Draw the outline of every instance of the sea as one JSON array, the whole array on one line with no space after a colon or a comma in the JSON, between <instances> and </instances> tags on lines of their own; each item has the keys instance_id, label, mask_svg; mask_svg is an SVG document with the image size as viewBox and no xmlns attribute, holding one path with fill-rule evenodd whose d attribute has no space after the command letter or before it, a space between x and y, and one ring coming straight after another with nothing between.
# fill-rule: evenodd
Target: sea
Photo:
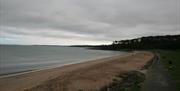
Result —
<instances>
[{"instance_id":1,"label":"sea","mask_svg":"<svg viewBox=\"0 0 180 91\"><path fill-rule=\"evenodd\" d=\"M83 62L101 58L108 57L112 56L125 54L127 52L119 51L114 51L96 50L92 50L87 48L79 47L58 46L42 45L0 45L0 75L15 74L23 72L31 71L36 70L51 68L59 67L61 66L70 64Z\"/></svg>"}]
</instances>

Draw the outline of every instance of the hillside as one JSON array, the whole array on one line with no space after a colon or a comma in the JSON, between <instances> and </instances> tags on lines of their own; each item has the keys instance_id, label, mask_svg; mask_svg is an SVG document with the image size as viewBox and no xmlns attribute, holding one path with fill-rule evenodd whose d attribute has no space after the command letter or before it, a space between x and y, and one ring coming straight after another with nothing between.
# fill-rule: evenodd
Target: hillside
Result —
<instances>
[{"instance_id":1,"label":"hillside","mask_svg":"<svg viewBox=\"0 0 180 91\"><path fill-rule=\"evenodd\" d=\"M112 41L114 42L110 45L104 45L96 46L95 48L106 50L117 50L126 49L130 50L139 49L172 49L172 50L176 49L180 49L180 35L168 35L164 36L152 36L137 38L128 40Z\"/></svg>"}]
</instances>

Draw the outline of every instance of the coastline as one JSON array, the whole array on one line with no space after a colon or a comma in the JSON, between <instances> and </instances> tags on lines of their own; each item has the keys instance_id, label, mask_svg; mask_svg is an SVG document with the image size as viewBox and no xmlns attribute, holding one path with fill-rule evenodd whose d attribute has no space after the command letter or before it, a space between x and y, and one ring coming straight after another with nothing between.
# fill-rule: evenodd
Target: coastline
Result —
<instances>
[{"instance_id":1,"label":"coastline","mask_svg":"<svg viewBox=\"0 0 180 91\"><path fill-rule=\"evenodd\" d=\"M95 84L91 86L94 86L101 87L106 84L110 83L116 74L123 73L134 70L140 70L148 61L152 59L153 55L152 53L146 52L133 52L135 53L122 54L124 55L109 57L95 60L72 64L50 69L48 69L32 72L27 73L8 77L0 78L0 86L3 91L25 91L23 90L32 91L36 90L35 91L40 89L46 91L50 91L48 90L44 90L48 87L51 87L52 84L57 85L56 83L60 84L61 83L65 84L63 86L67 88L68 89L76 89L73 91L78 91L78 89L74 82L81 81L79 82L78 82L80 87L89 89L91 87L87 87L87 82ZM64 91L71 91L69 90L63 90L63 87L56 87L53 89L56 89ZM105 74L108 75L106 79ZM97 78L95 78L91 76L95 76ZM69 88L69 85L71 85L71 88ZM58 80L58 82L55 81Z\"/></svg>"},{"instance_id":2,"label":"coastline","mask_svg":"<svg viewBox=\"0 0 180 91\"><path fill-rule=\"evenodd\" d=\"M0 74L0 78L3 78L8 77L21 75L34 72L45 70L51 69L58 68L69 65L83 63L95 60L98 60L111 57L115 57L113 56L101 56L103 57L98 57L86 60L87 61L81 60L77 62L74 62L63 64L54 65L50 66L43 67L35 69L22 71L10 73L4 74ZM115 56L118 56L127 54L129 52L124 52L126 53L119 54L115 54Z\"/></svg>"},{"instance_id":3,"label":"coastline","mask_svg":"<svg viewBox=\"0 0 180 91\"><path fill-rule=\"evenodd\" d=\"M16 73L22 73L23 71L32 70L46 69L53 68L65 65L71 63L71 64L74 63L84 61L92 60L101 58L108 57L120 54L124 54L124 52L119 51L121 52L107 51L93 50L89 50L85 48L64 47L46 46L38 46L14 45L9 46L3 45L1 48L3 53L1 53L0 58L1 58L0 65L1 65L0 70L0 75L4 75Z\"/></svg>"}]
</instances>

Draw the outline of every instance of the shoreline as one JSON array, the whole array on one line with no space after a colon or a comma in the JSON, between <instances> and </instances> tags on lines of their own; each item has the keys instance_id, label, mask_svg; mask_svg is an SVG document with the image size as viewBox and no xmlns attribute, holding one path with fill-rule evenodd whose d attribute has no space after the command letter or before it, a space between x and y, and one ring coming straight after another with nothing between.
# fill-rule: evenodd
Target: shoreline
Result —
<instances>
[{"instance_id":1,"label":"shoreline","mask_svg":"<svg viewBox=\"0 0 180 91\"><path fill-rule=\"evenodd\" d=\"M120 56L123 55L121 56L128 54L129 52L122 54L117 54L113 56L104 56L90 59L86 61L82 60L77 62L73 62L69 63L56 65L48 66L40 68L34 69L30 70L32 69L23 71L9 73L1 74L0 73L0 78L3 78L8 77L21 75L29 73L36 72L44 70L52 69L59 68L65 66L70 66L68 65L83 63L91 61L96 60L104 59L116 56Z\"/></svg>"},{"instance_id":2,"label":"shoreline","mask_svg":"<svg viewBox=\"0 0 180 91\"><path fill-rule=\"evenodd\" d=\"M13 76L8 77L0 78L0 88L1 86L3 91L25 91L23 90L32 91L40 89L44 91L50 91L45 89L48 83L49 85L47 86L51 86L51 84L56 85L56 80L58 81L57 83L59 84L63 83L64 84L61 86L67 87L67 89L75 89L74 91L78 91L78 88L74 85L77 84L76 81L80 81L78 86L89 89L91 87L87 87L87 82L88 84L92 83L92 86L96 86L101 87L106 84L110 83L115 74L124 73L128 71L136 70L140 70L142 66L144 66L153 56L153 54L148 52L132 52L134 53L129 53L116 56L109 57L83 62L67 65L55 68L42 70ZM66 91L61 88L58 88L58 90ZM56 79L61 79L63 78L65 80L58 80ZM66 83L71 81L71 84ZM68 85L72 85L71 88L68 88L70 86ZM70 90L66 90L68 91L72 91ZM67 85L68 86L65 86L63 85ZM38 88L35 87L39 86L38 87ZM56 88L57 87L53 88L56 89Z\"/></svg>"}]
</instances>

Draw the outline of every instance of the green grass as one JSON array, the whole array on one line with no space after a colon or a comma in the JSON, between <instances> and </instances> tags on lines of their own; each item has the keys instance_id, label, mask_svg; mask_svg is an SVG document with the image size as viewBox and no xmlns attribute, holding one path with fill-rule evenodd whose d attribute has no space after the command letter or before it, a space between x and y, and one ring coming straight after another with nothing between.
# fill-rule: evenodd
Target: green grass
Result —
<instances>
[{"instance_id":1,"label":"green grass","mask_svg":"<svg viewBox=\"0 0 180 91\"><path fill-rule=\"evenodd\" d=\"M174 81L178 91L180 91L180 50L170 50L172 51L168 50L159 50L155 51L158 52L160 54L161 60L165 66L166 68L170 73L172 77L173 81ZM169 61L172 61L172 64L173 68L171 69L169 69L170 66Z\"/></svg>"},{"instance_id":2,"label":"green grass","mask_svg":"<svg viewBox=\"0 0 180 91\"><path fill-rule=\"evenodd\" d=\"M118 79L114 79L113 82L114 83L108 84L110 85L104 87L99 90L100 91L108 91L106 90L111 91L140 91L142 83L145 79L145 75L143 73L136 71L133 71L126 73L122 75L122 74L117 76L117 78L122 78L122 80Z\"/></svg>"}]
</instances>

